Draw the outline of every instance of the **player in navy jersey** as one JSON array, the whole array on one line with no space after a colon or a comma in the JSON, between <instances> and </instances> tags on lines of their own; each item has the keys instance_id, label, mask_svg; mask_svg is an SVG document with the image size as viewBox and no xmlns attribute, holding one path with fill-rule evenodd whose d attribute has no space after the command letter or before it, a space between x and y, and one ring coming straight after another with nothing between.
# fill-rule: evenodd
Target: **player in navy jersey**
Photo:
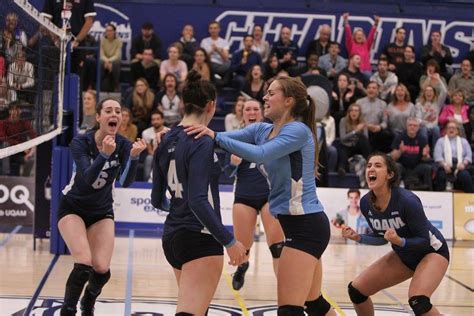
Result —
<instances>
[{"instance_id":1,"label":"player in navy jersey","mask_svg":"<svg viewBox=\"0 0 474 316\"><path fill-rule=\"evenodd\" d=\"M358 234L351 227L345 227L342 232L343 236L363 244L380 245L390 242L393 250L375 262L348 284L349 295L358 315L370 316L375 314L370 296L386 288L393 286L411 278L409 289L409 304L416 315L440 315L439 311L430 303L430 297L443 279L449 263L449 251L445 240L441 233L430 223L425 214L420 199L412 192L398 187L398 168L392 158L381 153L374 153L369 158L366 169L366 179L370 191L361 199L360 208L374 234Z\"/></svg>"},{"instance_id":2,"label":"player in navy jersey","mask_svg":"<svg viewBox=\"0 0 474 316\"><path fill-rule=\"evenodd\" d=\"M233 208L233 229L236 238L242 242L249 252L253 242L255 228L258 214L260 213L266 236L266 240L273 258L273 263L275 274L277 273L278 258L280 257L284 242L284 234L278 221L270 214L268 201L269 189L267 180L258 169L256 163L247 161L242 159L236 155L230 154L230 160L225 169L230 176L236 176L235 191L235 196ZM243 110L243 120L245 126L263 121L263 117L261 104L255 100L249 100L244 103ZM245 274L249 266L248 257L247 261L239 266L233 276L232 283L234 290L239 290L244 284Z\"/></svg>"},{"instance_id":3,"label":"player in navy jersey","mask_svg":"<svg viewBox=\"0 0 474 316\"><path fill-rule=\"evenodd\" d=\"M193 126L186 129L189 134L196 134L196 138L206 135L211 136L220 147L248 161L258 163L259 167L269 180L270 190L269 199L270 211L279 221L285 236L285 241L278 268L278 315L283 316L289 315L294 316L304 315L305 310L308 315L336 315L330 305L321 294L322 267L320 259L329 242L330 234L330 225L321 203L317 198L315 178L318 154L315 121L315 105L312 99L308 96L306 88L300 80L288 77L280 77L272 82L264 98L265 104L264 115L274 124L262 123L252 124L244 129L230 132L216 133L204 126Z\"/></svg>"},{"instance_id":4,"label":"player in navy jersey","mask_svg":"<svg viewBox=\"0 0 474 316\"><path fill-rule=\"evenodd\" d=\"M93 315L95 301L104 286L110 278L110 263L114 245L114 220L112 191L116 179L120 172L120 182L122 186L128 186L134 181L139 155L146 147L146 143L142 140L138 140L132 144L125 138L117 134L122 118L120 103L113 99L105 99L96 105L96 117L98 124L98 128L74 138L69 146L73 160L73 173L70 183L63 189L58 211L58 228L74 260L74 267L67 281L64 300L60 315L75 315L77 303L86 282L88 283L81 302L82 316Z\"/></svg>"},{"instance_id":5,"label":"player in navy jersey","mask_svg":"<svg viewBox=\"0 0 474 316\"><path fill-rule=\"evenodd\" d=\"M181 123L166 133L155 153L153 177L152 202L154 207L169 211L165 223L162 242L165 257L172 267L178 283L179 291L176 315L204 315L216 290L223 268L223 245L230 258L230 264L238 265L245 260L246 249L225 227L221 221L219 200L218 181L221 169L214 148L214 141L209 137L202 137L198 141L184 133L184 125L208 124L214 115L216 106L216 89L210 82L202 80L200 75L195 71L190 71L183 92L183 97L185 114ZM170 202L166 197L167 192L172 196Z\"/></svg>"}]
</instances>

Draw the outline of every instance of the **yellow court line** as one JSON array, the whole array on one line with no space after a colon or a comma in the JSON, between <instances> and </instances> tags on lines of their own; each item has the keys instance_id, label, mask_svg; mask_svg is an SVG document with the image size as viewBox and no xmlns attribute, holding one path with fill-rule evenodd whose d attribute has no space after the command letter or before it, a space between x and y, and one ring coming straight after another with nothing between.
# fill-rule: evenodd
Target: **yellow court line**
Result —
<instances>
[{"instance_id":1,"label":"yellow court line","mask_svg":"<svg viewBox=\"0 0 474 316\"><path fill-rule=\"evenodd\" d=\"M240 295L239 292L234 290L232 286L232 280L230 276L227 272L228 271L223 270L223 274L225 278L227 284L231 290L233 294L235 299L239 305L242 312L244 316L250 316L250 315L245 305L245 303L243 299Z\"/></svg>"},{"instance_id":2,"label":"yellow court line","mask_svg":"<svg viewBox=\"0 0 474 316\"><path fill-rule=\"evenodd\" d=\"M342 310L335 301L334 301L324 292L322 292L323 297L328 301L333 308L337 311L340 316L347 316L343 310L342 312Z\"/></svg>"}]
</instances>

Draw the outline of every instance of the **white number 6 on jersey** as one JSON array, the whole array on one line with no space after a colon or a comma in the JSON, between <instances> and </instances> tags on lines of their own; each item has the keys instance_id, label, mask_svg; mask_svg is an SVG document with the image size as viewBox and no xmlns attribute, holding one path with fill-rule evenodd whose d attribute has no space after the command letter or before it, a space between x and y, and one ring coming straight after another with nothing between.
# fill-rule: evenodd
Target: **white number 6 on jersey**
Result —
<instances>
[{"instance_id":1,"label":"white number 6 on jersey","mask_svg":"<svg viewBox=\"0 0 474 316\"><path fill-rule=\"evenodd\" d=\"M176 198L183 198L182 194L183 188L182 184L179 181L177 176L175 160L171 160L169 166L167 177L167 179L168 185L171 191L173 191Z\"/></svg>"},{"instance_id":2,"label":"white number 6 on jersey","mask_svg":"<svg viewBox=\"0 0 474 316\"><path fill-rule=\"evenodd\" d=\"M92 185L93 188L96 189L100 189L105 186L105 185L107 182L108 175L105 171L101 171L101 172L98 177Z\"/></svg>"}]
</instances>

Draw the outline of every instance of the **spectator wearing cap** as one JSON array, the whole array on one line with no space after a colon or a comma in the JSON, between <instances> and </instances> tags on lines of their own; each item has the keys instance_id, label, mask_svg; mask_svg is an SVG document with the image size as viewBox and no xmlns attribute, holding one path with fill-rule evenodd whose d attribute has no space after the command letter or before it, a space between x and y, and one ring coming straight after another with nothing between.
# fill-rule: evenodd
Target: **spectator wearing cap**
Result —
<instances>
[{"instance_id":1,"label":"spectator wearing cap","mask_svg":"<svg viewBox=\"0 0 474 316\"><path fill-rule=\"evenodd\" d=\"M154 32L154 28L152 22L145 22L142 26L141 31L141 35L137 36L132 42L131 50L132 62L142 61L143 57L143 51L148 48L151 48L153 51L153 56L156 63L159 64L161 60L161 41L158 37Z\"/></svg>"}]
</instances>

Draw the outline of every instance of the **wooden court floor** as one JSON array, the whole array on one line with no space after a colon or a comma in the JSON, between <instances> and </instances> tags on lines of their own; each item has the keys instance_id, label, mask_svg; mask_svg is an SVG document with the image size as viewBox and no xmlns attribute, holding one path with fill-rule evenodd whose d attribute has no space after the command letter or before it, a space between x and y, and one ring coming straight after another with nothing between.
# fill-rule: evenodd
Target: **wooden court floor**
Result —
<instances>
[{"instance_id":1,"label":"wooden court floor","mask_svg":"<svg viewBox=\"0 0 474 316\"><path fill-rule=\"evenodd\" d=\"M136 238L132 234L128 237L118 237L112 262L112 278L105 288L96 307L96 315L166 315L174 315L177 290L173 274L163 255L160 239ZM18 234L10 236L0 234L0 240L11 237L8 242L0 244L0 315L58 315L66 279L72 267L72 260L70 256L56 256L49 253L49 243L45 241L39 244L37 251L33 251L31 235ZM276 315L276 281L273 274L270 254L265 242L257 242L252 249L250 267L247 273L245 287L237 293L231 289L230 280L234 267L226 266L212 304L209 315L256 315L263 316ZM324 266L324 294L340 315L355 315L346 292L347 283L369 264L389 250L388 246L379 247L340 243L336 241L331 243L323 258ZM456 244L451 249L451 263L446 276L433 296L432 301L444 315L474 315L474 243ZM373 297L376 307L376 315L411 315L407 301L408 281L397 286L379 293Z\"/></svg>"}]
</instances>

